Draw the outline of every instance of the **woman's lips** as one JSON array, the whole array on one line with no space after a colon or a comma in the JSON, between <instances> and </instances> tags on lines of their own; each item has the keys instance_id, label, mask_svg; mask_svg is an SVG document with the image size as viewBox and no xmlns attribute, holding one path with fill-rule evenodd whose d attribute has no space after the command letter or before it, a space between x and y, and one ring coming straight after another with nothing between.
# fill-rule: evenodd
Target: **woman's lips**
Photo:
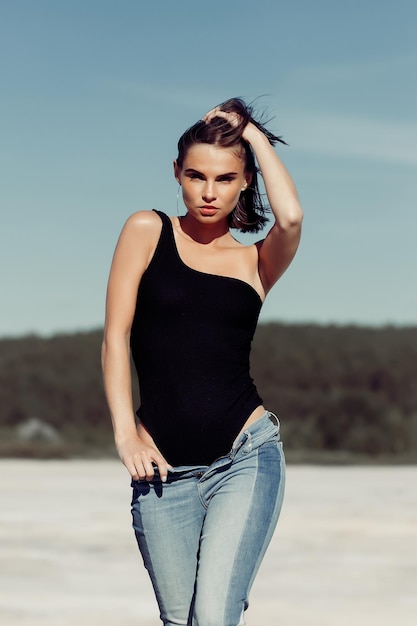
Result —
<instances>
[{"instance_id":1,"label":"woman's lips","mask_svg":"<svg viewBox=\"0 0 417 626\"><path fill-rule=\"evenodd\" d=\"M200 209L201 213L204 215L210 216L215 214L218 210L217 207L209 206L201 206Z\"/></svg>"}]
</instances>

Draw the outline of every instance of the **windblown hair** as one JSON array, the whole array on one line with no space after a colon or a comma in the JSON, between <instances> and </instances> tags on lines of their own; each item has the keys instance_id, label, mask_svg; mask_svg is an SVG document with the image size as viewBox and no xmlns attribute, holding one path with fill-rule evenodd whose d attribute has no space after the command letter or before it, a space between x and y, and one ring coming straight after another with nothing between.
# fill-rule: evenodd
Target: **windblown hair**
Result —
<instances>
[{"instance_id":1,"label":"windblown hair","mask_svg":"<svg viewBox=\"0 0 417 626\"><path fill-rule=\"evenodd\" d=\"M222 117L216 117L209 123L200 120L186 131L180 138L178 142L178 152L177 163L181 168L187 152L194 144L204 143L226 148L231 147L236 147L241 150L245 165L245 172L251 174L251 183L240 195L239 201L229 217L229 226L244 232L259 232L268 221L266 214L270 209L264 202L258 186L258 170L252 148L241 136L247 124L251 122L264 134L272 145L278 142L288 145L282 138L273 134L265 128L264 123L253 118L253 107L239 98L232 98L219 105L220 110L231 113L235 113L242 119L237 126L233 126Z\"/></svg>"}]
</instances>

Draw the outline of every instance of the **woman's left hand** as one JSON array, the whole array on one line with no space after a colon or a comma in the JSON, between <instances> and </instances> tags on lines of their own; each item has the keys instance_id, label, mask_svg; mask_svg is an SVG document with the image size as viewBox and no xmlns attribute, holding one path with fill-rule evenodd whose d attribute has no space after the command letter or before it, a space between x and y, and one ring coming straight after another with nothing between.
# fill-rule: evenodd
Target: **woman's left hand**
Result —
<instances>
[{"instance_id":1,"label":"woman's left hand","mask_svg":"<svg viewBox=\"0 0 417 626\"><path fill-rule=\"evenodd\" d=\"M232 112L227 112L223 111L217 106L209 111L203 116L202 120L208 124L215 118L218 117L225 119L231 126L236 127L241 123L242 119L240 115L236 113ZM259 134L263 134L256 128L256 126L250 122L249 121L242 133L242 138L250 143L251 138L254 132Z\"/></svg>"},{"instance_id":2,"label":"woman's left hand","mask_svg":"<svg viewBox=\"0 0 417 626\"><path fill-rule=\"evenodd\" d=\"M216 106L205 114L201 120L209 124L214 118L219 117L226 119L232 126L236 127L241 121L241 117L236 113L227 112L223 111L217 106Z\"/></svg>"}]
</instances>

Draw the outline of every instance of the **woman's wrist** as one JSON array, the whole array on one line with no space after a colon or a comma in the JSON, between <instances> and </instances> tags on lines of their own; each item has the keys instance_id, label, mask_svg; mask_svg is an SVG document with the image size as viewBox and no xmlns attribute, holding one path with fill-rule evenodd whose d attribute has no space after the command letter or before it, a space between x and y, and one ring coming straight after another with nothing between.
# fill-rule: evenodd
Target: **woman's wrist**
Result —
<instances>
[{"instance_id":1,"label":"woman's wrist","mask_svg":"<svg viewBox=\"0 0 417 626\"><path fill-rule=\"evenodd\" d=\"M117 446L127 440L137 438L138 436L136 424L134 419L132 419L131 424L118 428L114 428L114 439Z\"/></svg>"},{"instance_id":2,"label":"woman's wrist","mask_svg":"<svg viewBox=\"0 0 417 626\"><path fill-rule=\"evenodd\" d=\"M252 146L255 151L258 146L261 148L263 146L270 146L269 140L263 132L256 127L253 123L249 122L244 131L241 137L246 141Z\"/></svg>"}]
</instances>

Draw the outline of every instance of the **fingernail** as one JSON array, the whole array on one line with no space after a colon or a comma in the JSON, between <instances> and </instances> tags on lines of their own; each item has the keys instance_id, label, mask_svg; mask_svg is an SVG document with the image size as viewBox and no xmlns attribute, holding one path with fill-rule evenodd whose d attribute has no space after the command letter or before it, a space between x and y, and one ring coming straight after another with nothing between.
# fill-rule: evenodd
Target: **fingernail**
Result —
<instances>
[{"instance_id":1,"label":"fingernail","mask_svg":"<svg viewBox=\"0 0 417 626\"><path fill-rule=\"evenodd\" d=\"M162 478L161 476L161 480L164 484L166 482L167 478L168 477L164 476Z\"/></svg>"}]
</instances>

